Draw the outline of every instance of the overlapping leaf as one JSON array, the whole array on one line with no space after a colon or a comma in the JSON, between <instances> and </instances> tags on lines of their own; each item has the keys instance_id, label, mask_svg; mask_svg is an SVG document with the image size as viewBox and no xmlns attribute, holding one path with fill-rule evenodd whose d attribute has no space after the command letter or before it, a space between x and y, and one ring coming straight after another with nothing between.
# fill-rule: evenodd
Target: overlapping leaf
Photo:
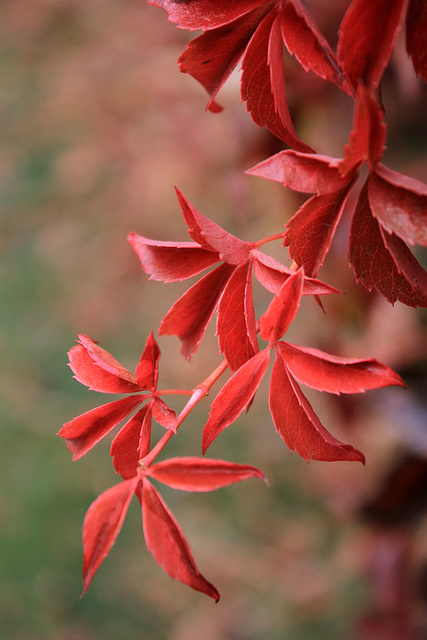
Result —
<instances>
[{"instance_id":1,"label":"overlapping leaf","mask_svg":"<svg viewBox=\"0 0 427 640\"><path fill-rule=\"evenodd\" d=\"M287 224L284 243L289 249L291 258L304 269L307 276L316 276L328 252L351 189L357 180L362 163L367 162L370 174L366 195L363 189L354 211L351 230L349 255L356 277L370 290L377 289L391 302L398 300L411 306L426 306L427 297L426 274L404 243L427 245L427 188L425 184L389 169L380 162L385 146L386 129L381 109L363 85L359 84L354 119L354 127L344 151L344 158L340 159L288 150L275 155L252 168L248 173L279 182L295 190L315 194L305 202Z\"/></svg>"},{"instance_id":2,"label":"overlapping leaf","mask_svg":"<svg viewBox=\"0 0 427 640\"><path fill-rule=\"evenodd\" d=\"M409 2L406 19L406 46L408 54L411 56L414 68L417 74L422 76L427 83L427 52L426 45L427 19L427 5L424 0L409 0Z\"/></svg>"},{"instance_id":3,"label":"overlapping leaf","mask_svg":"<svg viewBox=\"0 0 427 640\"><path fill-rule=\"evenodd\" d=\"M181 71L190 74L204 86L210 97L207 108L216 111L220 110L214 98L242 57L242 76L241 93L254 120L260 126L265 125L277 136L292 147L305 152L311 151L310 147L300 140L293 126L286 101L283 51L284 45L289 52L294 55L306 71L311 70L322 78L337 84L343 90L352 94L352 90L337 62L333 52L309 13L300 0L288 0L284 4L271 0L259 0L231 2L202 0L194 0L190 3L177 0L153 0L152 3L166 10L170 20L187 29L202 29L203 33L189 44L179 59Z\"/></svg>"},{"instance_id":4,"label":"overlapping leaf","mask_svg":"<svg viewBox=\"0 0 427 640\"><path fill-rule=\"evenodd\" d=\"M79 336L80 344L72 348L69 353L70 365L77 379L91 389L106 393L149 392L150 419L152 413L156 421L167 429L176 430L177 418L176 413L160 398L156 394L158 378L158 366L160 355L160 350L151 332L148 338L134 376L107 352L86 336ZM68 448L73 454L73 460L77 460L84 455L115 427L146 400L146 395L138 394L102 405L77 417L65 424L58 433L65 441ZM136 422L125 426L133 434L132 442L137 441L136 428L138 421L135 416ZM129 457L129 451L119 453L116 449L115 455ZM124 473L128 475L128 463L123 463L126 469ZM121 471L121 463L117 463L116 470ZM132 455L137 456L137 448Z\"/></svg>"},{"instance_id":5,"label":"overlapping leaf","mask_svg":"<svg viewBox=\"0 0 427 640\"><path fill-rule=\"evenodd\" d=\"M143 270L152 277L160 280L164 276L165 283L199 274L200 256L209 256L209 266L223 260L223 264L216 267L185 292L170 309L160 324L159 334L176 335L181 339L181 354L189 359L197 350L215 310L218 306L217 331L220 349L224 354L231 369L236 370L258 351L255 318L252 296L251 273L252 268L257 279L267 290L276 293L293 272L259 250L255 244L244 241L231 234L202 214L177 190L178 200L190 234L195 243L184 243L187 258L184 266L180 264L182 257L180 243L169 243L164 253L162 243L156 243L134 233L129 236L129 240L140 260ZM303 295L320 295L338 292L333 288L318 280L304 278ZM190 251L194 251L195 268L192 268Z\"/></svg>"},{"instance_id":6,"label":"overlapping leaf","mask_svg":"<svg viewBox=\"0 0 427 640\"><path fill-rule=\"evenodd\" d=\"M392 385L406 386L399 375L378 361L336 357L318 350L295 346L280 340L296 315L302 293L303 272L299 270L284 284L260 320L260 333L262 338L270 342L270 346L255 356L234 373L218 394L212 404L210 414L203 433L202 446L203 453L221 432L236 420L242 411L248 408L266 372L270 356L270 348L274 349L275 359L270 386L270 410L276 429L291 450L295 450L307 460L312 459L329 461L336 460L364 461L364 455L349 445L343 444L335 438L323 427L308 401L302 393L295 379L312 388L333 393L356 393Z\"/></svg>"}]
</instances>

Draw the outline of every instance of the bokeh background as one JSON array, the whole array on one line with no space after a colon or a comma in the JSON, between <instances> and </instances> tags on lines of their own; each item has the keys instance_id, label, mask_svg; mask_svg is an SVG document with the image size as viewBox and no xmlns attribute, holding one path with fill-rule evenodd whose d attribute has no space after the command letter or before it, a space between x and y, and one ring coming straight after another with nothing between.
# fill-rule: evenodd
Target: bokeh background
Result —
<instances>
[{"instance_id":1,"label":"bokeh background","mask_svg":"<svg viewBox=\"0 0 427 640\"><path fill-rule=\"evenodd\" d=\"M324 424L337 436L364 451L368 465L307 463L290 453L275 433L266 406L267 387L262 387L249 414L227 430L213 445L209 455L260 466L270 480L270 488L254 480L204 496L160 489L188 538L200 569L218 588L222 597L218 605L169 578L145 550L138 503L132 504L118 542L81 600L81 526L86 509L99 493L116 482L106 442L75 464L56 432L64 422L108 399L86 390L73 379L65 356L79 333L88 334L132 370L151 331L186 286L148 282L127 242L130 230L158 239L186 240L186 233L172 185L177 185L202 212L248 241L278 232L304 200L276 184L243 175L243 171L283 147L267 132L258 130L239 101L238 74L233 75L219 97L226 110L219 116L204 111L206 95L193 79L179 73L175 62L190 36L167 22L165 13L141 0L4 0L0 5L0 221L1 227L0 300L0 637L9 640L194 640L339 640L403 640L427 638L427 561L426 314L397 304L393 307L355 284L347 262L348 216L344 219L321 277L346 293L324 299L325 315L312 300L305 300L289 340L342 355L378 358L398 370L407 380L408 390L387 389L360 396L339 398L307 393ZM400 38L382 88L389 133L385 162L393 169L426 180L426 88L413 72ZM298 131L319 152L340 156L352 119L352 101L287 60L287 91ZM194 387L219 363L213 328L191 363L182 362L176 338L162 338L161 387ZM209 402L200 405L164 455L198 455ZM332 46L346 1L307 2ZM270 298L257 289L256 303L261 311ZM287 261L287 250L272 245L272 255Z\"/></svg>"}]
</instances>

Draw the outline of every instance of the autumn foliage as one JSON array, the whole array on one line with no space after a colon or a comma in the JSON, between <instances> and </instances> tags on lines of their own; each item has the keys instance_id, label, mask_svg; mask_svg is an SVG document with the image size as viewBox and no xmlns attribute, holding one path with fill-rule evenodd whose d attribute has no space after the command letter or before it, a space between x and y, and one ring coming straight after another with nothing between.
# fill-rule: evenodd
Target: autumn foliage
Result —
<instances>
[{"instance_id":1,"label":"autumn foliage","mask_svg":"<svg viewBox=\"0 0 427 640\"><path fill-rule=\"evenodd\" d=\"M121 482L106 490L90 506L83 525L84 564L83 569L84 593L116 540L133 496L141 503L144 536L148 550L169 575L218 601L219 591L200 573L182 529L151 480L182 491L208 492L251 478L266 479L259 468L203 456L156 459L193 409L222 375L230 376L212 401L200 443L204 455L214 440L256 401L257 390L272 360L268 408L276 431L287 446L308 461L366 461L363 453L334 437L320 421L300 385L333 394L356 394L390 385L406 386L400 376L378 360L340 357L309 346L293 345L284 338L297 316L302 296L313 296L321 309L321 296L339 295L338 290L318 278L346 205L352 203L348 257L357 281L371 291L375 289L393 304L397 301L413 307L427 307L427 275L411 250L415 244L427 246L427 186L414 178L399 173L381 163L388 131L380 95L381 82L401 29L406 28L406 47L416 74L427 80L427 9L423 0L352 0L342 18L336 52L322 34L308 8L299 0L151 0L179 28L203 32L190 42L179 59L180 70L193 76L208 92L207 110L221 112L217 94L237 65L241 65L241 94L255 123L268 129L289 147L265 159L245 173L281 183L286 187L309 196L283 229L272 229L270 236L250 242L238 238L199 211L177 188L178 204L192 241L176 242L149 239L133 231L127 238L149 279L171 283L198 277L160 321L158 335L177 335L185 360L194 356L216 312L216 333L223 360L194 390L158 388L161 348L151 332L133 374L85 334L69 352L69 363L76 379L91 390L121 396L67 422L58 432L77 461L120 424L111 444L110 455ZM354 100L353 124L340 158L318 154L296 132L286 100L285 56L294 56L304 72L313 71L324 83L332 83ZM292 261L289 266L264 253L261 247L280 238ZM273 297L266 309L256 317L252 287L255 280ZM169 406L168 396L187 396L187 402L179 414ZM152 421L165 431L155 445L151 443Z\"/></svg>"}]
</instances>

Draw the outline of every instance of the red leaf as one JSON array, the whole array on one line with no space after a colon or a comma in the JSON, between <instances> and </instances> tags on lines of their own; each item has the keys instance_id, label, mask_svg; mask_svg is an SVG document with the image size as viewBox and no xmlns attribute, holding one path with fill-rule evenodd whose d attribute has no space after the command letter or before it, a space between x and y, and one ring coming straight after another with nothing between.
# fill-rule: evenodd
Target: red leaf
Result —
<instances>
[{"instance_id":1,"label":"red leaf","mask_svg":"<svg viewBox=\"0 0 427 640\"><path fill-rule=\"evenodd\" d=\"M288 372L286 365L280 352L276 350L276 358L273 368L270 390L269 404L272 417L277 431L290 449L294 450L306 460L339 461L365 461L363 454L349 445L344 444L335 438L323 427L308 401Z\"/></svg>"},{"instance_id":2,"label":"red leaf","mask_svg":"<svg viewBox=\"0 0 427 640\"><path fill-rule=\"evenodd\" d=\"M101 494L91 505L86 514L83 526L83 545L84 549L83 572L83 594L85 594L96 572L114 544L123 524L129 504L139 479L135 477L112 487Z\"/></svg>"},{"instance_id":3,"label":"red leaf","mask_svg":"<svg viewBox=\"0 0 427 640\"><path fill-rule=\"evenodd\" d=\"M136 370L136 374L140 388L153 391L157 388L158 378L158 365L161 353L158 345L154 337L153 332L151 332L146 342L146 344L139 363Z\"/></svg>"},{"instance_id":4,"label":"red leaf","mask_svg":"<svg viewBox=\"0 0 427 640\"><path fill-rule=\"evenodd\" d=\"M343 179L338 169L338 163L335 158L311 153L301 153L291 150L284 150L261 162L246 172L247 174L262 177L274 181L282 183L284 187L288 187L296 191L306 193L328 193L335 192L343 187Z\"/></svg>"},{"instance_id":5,"label":"red leaf","mask_svg":"<svg viewBox=\"0 0 427 640\"><path fill-rule=\"evenodd\" d=\"M371 211L382 227L390 233L394 233L406 242L412 245L416 243L427 247L427 186L419 181L389 169L382 164L378 164L370 178L368 186L368 194Z\"/></svg>"},{"instance_id":6,"label":"red leaf","mask_svg":"<svg viewBox=\"0 0 427 640\"><path fill-rule=\"evenodd\" d=\"M353 92L347 80L339 67L338 63L332 50L305 7L297 0L288 0L281 10L281 28L285 44L289 52L295 56L306 71L311 70L322 78L336 84L343 90L352 96Z\"/></svg>"},{"instance_id":7,"label":"red leaf","mask_svg":"<svg viewBox=\"0 0 427 640\"><path fill-rule=\"evenodd\" d=\"M390 368L374 359L364 360L334 356L318 350L294 345L284 342L279 342L278 346L288 369L297 380L310 387L318 390L336 394L345 393L360 393L370 389L375 389L387 386L399 385L405 387L403 380Z\"/></svg>"},{"instance_id":8,"label":"red leaf","mask_svg":"<svg viewBox=\"0 0 427 640\"><path fill-rule=\"evenodd\" d=\"M360 79L369 90L377 88L380 83L383 73L390 59L401 24L406 0L353 0L345 15L341 24L338 45L338 61L356 90Z\"/></svg>"},{"instance_id":9,"label":"red leaf","mask_svg":"<svg viewBox=\"0 0 427 640\"><path fill-rule=\"evenodd\" d=\"M256 333L256 324L252 293L251 266L249 262L236 269L230 277L221 297L218 308L217 333L219 340L220 352L224 354L231 371L235 371L259 351Z\"/></svg>"},{"instance_id":10,"label":"red leaf","mask_svg":"<svg viewBox=\"0 0 427 640\"><path fill-rule=\"evenodd\" d=\"M144 399L141 395L137 395L128 397L102 405L83 414L65 424L57 435L65 439L65 443L68 448L73 454L73 460L77 460L84 455L92 448L112 429L122 420L134 410Z\"/></svg>"},{"instance_id":11,"label":"red leaf","mask_svg":"<svg viewBox=\"0 0 427 640\"><path fill-rule=\"evenodd\" d=\"M381 158L385 148L386 130L386 126L383 121L383 114L377 103L369 94L363 85L359 85L358 89L353 122L353 130L350 132L348 144L344 147L344 158L339 164L339 168L343 175L353 175L359 168L361 164L368 161L370 170Z\"/></svg>"},{"instance_id":12,"label":"red leaf","mask_svg":"<svg viewBox=\"0 0 427 640\"><path fill-rule=\"evenodd\" d=\"M248 260L250 245L229 233L198 211L183 195L177 188L176 190L177 195L183 214L184 218L189 228L189 233L193 239L207 250L218 252L220 259L229 264L234 265L239 265Z\"/></svg>"},{"instance_id":13,"label":"red leaf","mask_svg":"<svg viewBox=\"0 0 427 640\"><path fill-rule=\"evenodd\" d=\"M154 397L152 403L151 402L152 413L155 420L166 429L169 429L176 433L177 425L177 416L176 412L172 409L159 397Z\"/></svg>"},{"instance_id":14,"label":"red leaf","mask_svg":"<svg viewBox=\"0 0 427 640\"><path fill-rule=\"evenodd\" d=\"M261 6L234 21L215 29L208 30L200 36L191 41L178 60L181 72L188 73L201 83L209 94L211 99L206 107L211 109L212 101L238 63L259 21L267 11L265 6Z\"/></svg>"},{"instance_id":15,"label":"red leaf","mask_svg":"<svg viewBox=\"0 0 427 640\"><path fill-rule=\"evenodd\" d=\"M397 236L384 231L373 216L369 205L367 184L365 183L354 212L350 236L350 246L349 257L357 280L362 282L368 290L377 289L392 305L397 300L413 307L427 307L427 275L406 246Z\"/></svg>"},{"instance_id":16,"label":"red leaf","mask_svg":"<svg viewBox=\"0 0 427 640\"><path fill-rule=\"evenodd\" d=\"M197 568L188 543L174 517L161 497L149 481L145 479L143 483L143 529L147 547L157 561L173 579L177 579L188 586L213 598L217 602L220 596L215 587L203 577Z\"/></svg>"},{"instance_id":17,"label":"red leaf","mask_svg":"<svg viewBox=\"0 0 427 640\"><path fill-rule=\"evenodd\" d=\"M219 261L219 255L207 250L194 243L188 242L164 242L147 239L135 233L131 233L128 237L129 242L140 260L143 270L154 280L169 282L184 280L200 273Z\"/></svg>"},{"instance_id":18,"label":"red leaf","mask_svg":"<svg viewBox=\"0 0 427 640\"><path fill-rule=\"evenodd\" d=\"M241 82L242 100L247 101L247 108L256 124L260 127L266 125L272 133L294 148L304 152L314 151L300 140L295 131L285 102L281 103L283 108L279 114L276 110L277 94L275 99L272 92L268 59L269 60L270 32L277 13L275 8L261 21L246 50L242 65L243 72ZM282 68L275 64L275 83L279 82L284 92L284 77L279 77L279 73L282 73ZM278 46L277 38L274 38L271 47ZM278 63L277 55L275 55L275 63Z\"/></svg>"},{"instance_id":19,"label":"red leaf","mask_svg":"<svg viewBox=\"0 0 427 640\"><path fill-rule=\"evenodd\" d=\"M303 270L299 269L284 283L280 291L274 298L265 312L260 319L260 334L263 339L270 342L279 340L284 334L295 317L300 304L304 278Z\"/></svg>"},{"instance_id":20,"label":"red leaf","mask_svg":"<svg viewBox=\"0 0 427 640\"><path fill-rule=\"evenodd\" d=\"M275 294L279 293L282 286L295 272L257 249L254 249L250 251L253 258L253 268L254 274L258 281L269 291ZM304 282L302 295L322 295L336 293L341 293L337 289L317 279L304 277Z\"/></svg>"},{"instance_id":21,"label":"red leaf","mask_svg":"<svg viewBox=\"0 0 427 640\"><path fill-rule=\"evenodd\" d=\"M286 225L287 229L284 240L285 246L289 246L289 252L291 257L299 266L303 266L307 276L313 277L317 275L319 269L322 265L330 246L347 199L351 184L350 182L346 188L334 193L312 196L297 212Z\"/></svg>"},{"instance_id":22,"label":"red leaf","mask_svg":"<svg viewBox=\"0 0 427 640\"><path fill-rule=\"evenodd\" d=\"M118 474L119 472L123 479L128 479L135 476L138 466L138 461L148 454L150 447L151 425L151 402L137 412L122 428L113 440L110 451L110 455L113 456L113 464Z\"/></svg>"},{"instance_id":23,"label":"red leaf","mask_svg":"<svg viewBox=\"0 0 427 640\"><path fill-rule=\"evenodd\" d=\"M409 4L406 19L406 46L408 54L411 56L416 74L421 75L427 83L427 50L426 46L427 20L427 5L424 0L409 0Z\"/></svg>"},{"instance_id":24,"label":"red leaf","mask_svg":"<svg viewBox=\"0 0 427 640\"><path fill-rule=\"evenodd\" d=\"M208 30L229 23L259 6L266 3L266 0L226 0L149 0L149 4L157 6L165 10L168 15L168 20L177 23L179 27L192 30L199 29Z\"/></svg>"},{"instance_id":25,"label":"red leaf","mask_svg":"<svg viewBox=\"0 0 427 640\"><path fill-rule=\"evenodd\" d=\"M243 410L248 407L263 377L268 366L270 355L270 348L260 352L242 366L227 382L218 394L212 404L209 418L204 428L202 442L202 450L204 454L207 449L216 437L228 426L233 423Z\"/></svg>"},{"instance_id":26,"label":"red leaf","mask_svg":"<svg viewBox=\"0 0 427 640\"><path fill-rule=\"evenodd\" d=\"M252 477L262 478L266 481L264 474L257 468L249 465L239 464L222 460L209 459L197 457L178 457L168 459L154 465L146 472L149 476L175 489L200 492L215 490Z\"/></svg>"},{"instance_id":27,"label":"red leaf","mask_svg":"<svg viewBox=\"0 0 427 640\"><path fill-rule=\"evenodd\" d=\"M172 307L166 315L159 328L159 335L177 335L182 342L181 354L189 360L197 349L203 337L214 312L223 289L235 268L227 264L221 264L189 289Z\"/></svg>"},{"instance_id":28,"label":"red leaf","mask_svg":"<svg viewBox=\"0 0 427 640\"><path fill-rule=\"evenodd\" d=\"M137 380L132 374L113 358L110 354L99 347L86 336L81 335L79 336L81 344L73 347L68 353L69 359L69 365L75 375L74 376L78 381L87 386L92 390L105 393L133 393L140 390Z\"/></svg>"}]
</instances>

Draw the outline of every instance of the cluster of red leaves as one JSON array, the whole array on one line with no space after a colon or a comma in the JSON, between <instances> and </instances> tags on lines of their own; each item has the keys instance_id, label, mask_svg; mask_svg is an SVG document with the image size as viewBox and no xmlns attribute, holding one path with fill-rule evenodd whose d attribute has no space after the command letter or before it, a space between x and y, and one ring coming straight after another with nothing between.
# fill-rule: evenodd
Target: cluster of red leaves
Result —
<instances>
[{"instance_id":1,"label":"cluster of red leaves","mask_svg":"<svg viewBox=\"0 0 427 640\"><path fill-rule=\"evenodd\" d=\"M215 438L251 405L274 352L268 405L276 430L289 448L308 460L365 462L362 452L338 440L325 429L298 384L335 394L356 393L391 385L405 385L392 369L373 359L340 358L315 349L290 344L282 339L296 315L303 295L328 295L338 291L317 278L349 195L365 162L369 173L355 206L350 236L350 260L357 278L369 289L377 289L392 303L398 300L412 306L427 306L427 275L406 245L426 244L427 187L382 165L386 128L376 96L406 12L406 44L417 74L427 78L426 44L427 12L423 0L353 0L342 20L336 55L300 0L150 0L167 12L169 19L185 29L202 29L203 33L190 43L179 60L181 70L194 76L209 92L208 109L220 111L215 96L242 58L242 95L256 124L265 125L291 148L260 163L247 173L280 182L297 191L314 194L289 221L286 231L255 242L242 241L203 215L177 190L178 199L192 242L162 242L131 233L129 240L149 278L165 282L181 281L208 271L175 302L160 324L159 334L178 335L183 357L193 357L217 309L216 334L226 363L193 390L158 390L160 348L150 333L134 375L85 335L69 353L70 365L77 380L97 392L127 394L124 398L104 404L66 423L59 433L77 460L115 427L128 418L112 441L110 454L123 482L105 491L88 509L83 528L84 560L84 592L115 541L134 493L142 505L143 529L148 549L170 576L218 600L218 591L200 574L181 529L151 481L157 480L171 487L189 491L211 491L251 477L266 478L256 467L221 460L181 457L153 463L162 449L213 383L228 367L231 375L214 400L202 436L202 450L204 454ZM318 154L299 138L293 126L286 101L283 47L298 60L305 71L310 70L355 98L354 124L341 159ZM291 269L261 251L260 246L281 237L295 263ZM252 289L252 275L274 297L265 312L256 319ZM191 396L178 416L162 398L170 392ZM166 430L155 446L151 447L152 418ZM260 350L257 333L268 345Z\"/></svg>"}]
</instances>

